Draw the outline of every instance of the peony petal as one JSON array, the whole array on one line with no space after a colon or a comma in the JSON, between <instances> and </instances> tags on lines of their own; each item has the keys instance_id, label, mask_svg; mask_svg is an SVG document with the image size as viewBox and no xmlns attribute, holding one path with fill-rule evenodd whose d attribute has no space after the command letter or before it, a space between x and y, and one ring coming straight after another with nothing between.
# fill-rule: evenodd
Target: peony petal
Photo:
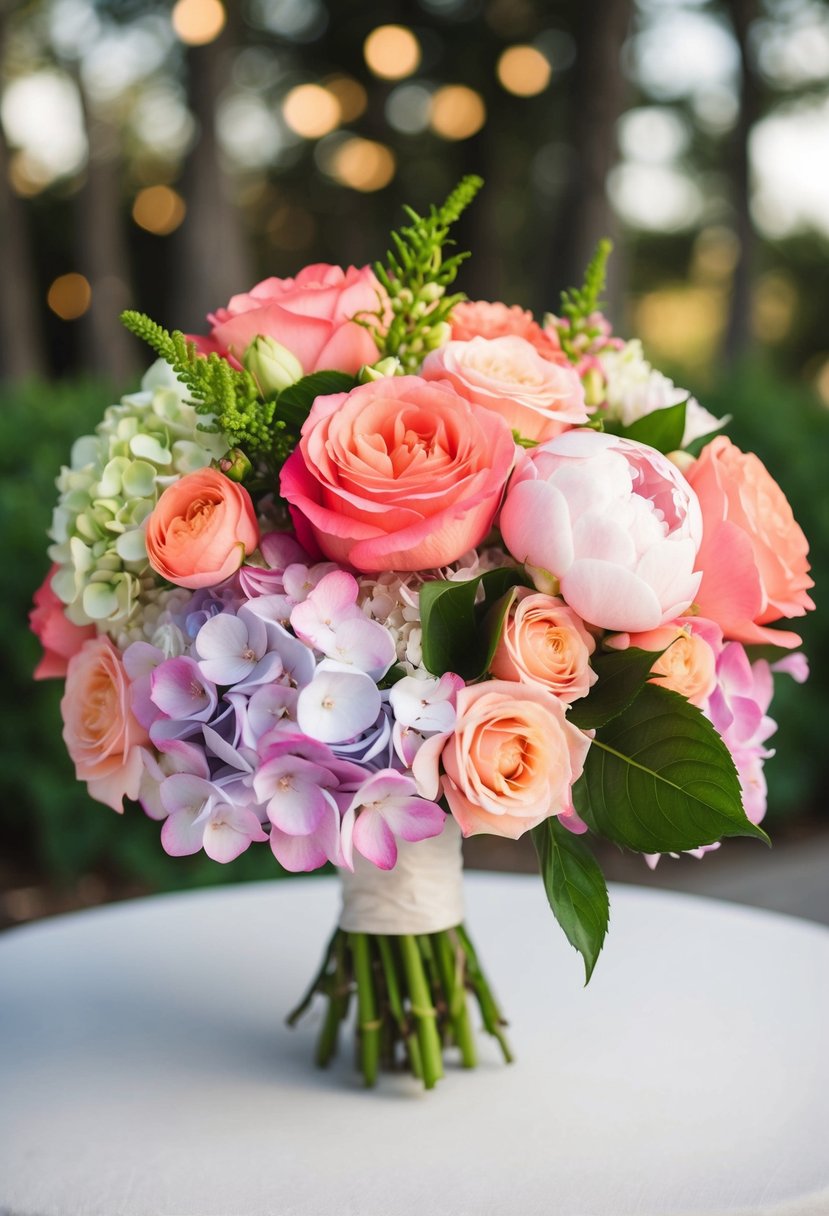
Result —
<instances>
[{"instance_id":1,"label":"peony petal","mask_svg":"<svg viewBox=\"0 0 829 1216\"><path fill-rule=\"evenodd\" d=\"M546 481L522 481L509 490L501 512L499 525L506 546L516 560L551 572L559 577L571 566L574 556L571 519L567 501L558 489Z\"/></svg>"},{"instance_id":2,"label":"peony petal","mask_svg":"<svg viewBox=\"0 0 829 1216\"><path fill-rule=\"evenodd\" d=\"M662 608L651 587L629 570L598 559L582 559L574 562L561 581L561 593L567 603L589 624L614 631L638 632L655 628L662 620Z\"/></svg>"}]
</instances>

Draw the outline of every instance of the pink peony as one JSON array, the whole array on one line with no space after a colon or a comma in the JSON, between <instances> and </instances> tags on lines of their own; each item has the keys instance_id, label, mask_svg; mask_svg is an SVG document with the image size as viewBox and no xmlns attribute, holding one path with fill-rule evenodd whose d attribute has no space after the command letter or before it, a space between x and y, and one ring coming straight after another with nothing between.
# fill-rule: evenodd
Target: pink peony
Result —
<instances>
[{"instance_id":1,"label":"pink peony","mask_svg":"<svg viewBox=\"0 0 829 1216\"><path fill-rule=\"evenodd\" d=\"M764 628L770 621L801 616L815 605L806 590L814 585L808 574L808 544L782 491L755 454L744 454L726 436L719 436L706 446L686 475L700 502L704 529L696 567L703 573L696 599L701 614L715 620L728 638L749 643L770 643L792 648L801 640L795 633Z\"/></svg>"},{"instance_id":2,"label":"pink peony","mask_svg":"<svg viewBox=\"0 0 829 1216\"><path fill-rule=\"evenodd\" d=\"M150 738L134 716L130 702L130 685L119 653L108 638L101 636L86 642L68 662L65 692L60 706L64 722L63 737L69 754L75 765L77 779L86 782L90 796L120 812L123 798L137 799L144 771L143 750Z\"/></svg>"},{"instance_id":3,"label":"pink peony","mask_svg":"<svg viewBox=\"0 0 829 1216\"><path fill-rule=\"evenodd\" d=\"M414 376L387 378L358 387L349 393L317 398L303 427L300 443L282 468L281 492L290 504L299 541L307 548L317 545L326 557L362 571L425 570L447 565L478 544L489 531L514 460L515 448L509 428L495 413L476 409L446 384L433 384Z\"/></svg>"},{"instance_id":4,"label":"pink peony","mask_svg":"<svg viewBox=\"0 0 829 1216\"><path fill-rule=\"evenodd\" d=\"M423 363L422 374L426 380L448 380L459 393L473 403L497 413L524 439L542 442L588 420L584 390L580 377L573 367L549 362L524 338L514 335L491 339L476 337L467 342L452 341L429 354Z\"/></svg>"},{"instance_id":5,"label":"pink peony","mask_svg":"<svg viewBox=\"0 0 829 1216\"><path fill-rule=\"evenodd\" d=\"M516 305L508 306L502 302L466 301L456 305L450 317L452 341L468 341L476 337L491 339L507 336L517 336L529 342L542 357L556 363L569 364L568 357L561 349L556 329L545 331L533 318L531 312Z\"/></svg>"},{"instance_id":6,"label":"pink peony","mask_svg":"<svg viewBox=\"0 0 829 1216\"><path fill-rule=\"evenodd\" d=\"M572 816L571 787L581 774L591 740L566 719L563 705L541 686L493 680L461 689L457 695L457 720L454 731L425 740L414 760L413 770L420 794L433 800L442 792L464 836L488 833L515 839L550 816Z\"/></svg>"},{"instance_id":7,"label":"pink peony","mask_svg":"<svg viewBox=\"0 0 829 1216\"><path fill-rule=\"evenodd\" d=\"M680 473L663 455L641 443L584 429L574 429L533 450L524 467L511 482L499 520L506 547L518 561L526 563L537 589L559 594L589 624L610 630L635 632L652 629L681 615L693 602L701 575L692 573L701 536L701 516L696 496Z\"/></svg>"},{"instance_id":8,"label":"pink peony","mask_svg":"<svg viewBox=\"0 0 829 1216\"><path fill-rule=\"evenodd\" d=\"M52 578L59 567L54 564L34 596L34 606L29 615L30 628L40 640L44 653L34 672L34 679L60 678L66 675L68 660L72 658L86 641L96 636L94 625L78 626L69 621L66 616L66 607L53 591L51 585Z\"/></svg>"},{"instance_id":9,"label":"pink peony","mask_svg":"<svg viewBox=\"0 0 829 1216\"><path fill-rule=\"evenodd\" d=\"M336 266L316 264L304 268L294 279L269 278L256 285L250 292L232 297L227 306L208 316L212 328L208 338L195 338L197 346L204 352L216 351L240 364L247 346L259 335L271 337L298 358L305 374L324 369L335 369L355 375L363 364L374 363L380 356L370 330L353 319L377 313L378 308L385 308L385 295L371 268L350 267L345 271Z\"/></svg>"}]
</instances>

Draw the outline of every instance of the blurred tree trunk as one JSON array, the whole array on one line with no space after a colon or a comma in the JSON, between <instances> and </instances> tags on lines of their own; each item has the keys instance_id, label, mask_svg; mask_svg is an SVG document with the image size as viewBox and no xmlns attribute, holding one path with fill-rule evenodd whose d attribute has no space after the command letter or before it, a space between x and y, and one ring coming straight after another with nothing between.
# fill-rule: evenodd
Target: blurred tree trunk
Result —
<instances>
[{"instance_id":1,"label":"blurred tree trunk","mask_svg":"<svg viewBox=\"0 0 829 1216\"><path fill-rule=\"evenodd\" d=\"M739 244L739 253L733 276L732 293L725 343L725 357L732 364L746 354L752 344L751 313L751 298L758 244L750 212L751 175L749 153L749 136L762 111L762 87L752 64L748 44L749 28L758 15L758 0L732 0L729 9L740 57L741 71L738 120L735 127L729 161L735 233Z\"/></svg>"},{"instance_id":2,"label":"blurred tree trunk","mask_svg":"<svg viewBox=\"0 0 829 1216\"><path fill-rule=\"evenodd\" d=\"M187 207L186 219L175 237L175 270L171 303L176 327L189 332L204 332L206 313L226 303L231 296L247 290L252 286L252 274L241 214L230 195L229 182L221 164L216 128L217 105L224 85L228 78L227 55L234 43L232 26L238 14L229 6L227 28L219 39L204 46L189 48L186 54L189 105L198 126L195 143L186 161L181 180L182 191Z\"/></svg>"},{"instance_id":3,"label":"blurred tree trunk","mask_svg":"<svg viewBox=\"0 0 829 1216\"><path fill-rule=\"evenodd\" d=\"M137 374L139 364L135 342L120 323L120 312L132 304L131 272L124 230L121 185L120 141L118 128L110 119L92 112L87 104L77 72L75 78L83 106L89 153L84 184L76 199L75 227L78 268L87 278L91 287L91 307L82 320L81 336L84 369L110 380L114 385L127 387Z\"/></svg>"},{"instance_id":4,"label":"blurred tree trunk","mask_svg":"<svg viewBox=\"0 0 829 1216\"><path fill-rule=\"evenodd\" d=\"M3 129L0 123L0 380L12 381L46 373L42 336L38 316L36 275L34 269L24 206L11 187L9 174L10 156ZM7 18L0 16L0 66L4 60L5 27Z\"/></svg>"},{"instance_id":5,"label":"blurred tree trunk","mask_svg":"<svg viewBox=\"0 0 829 1216\"><path fill-rule=\"evenodd\" d=\"M574 151L573 168L557 214L556 229L551 242L550 281L558 290L582 282L584 270L602 236L616 237L619 225L607 197L607 178L617 159L616 125L627 104L629 88L622 67L622 47L630 32L634 0L603 0L601 6L583 3L578 6L575 32L577 47L568 138ZM617 240L609 268L607 298L610 312L618 314L623 276L621 253Z\"/></svg>"}]
</instances>

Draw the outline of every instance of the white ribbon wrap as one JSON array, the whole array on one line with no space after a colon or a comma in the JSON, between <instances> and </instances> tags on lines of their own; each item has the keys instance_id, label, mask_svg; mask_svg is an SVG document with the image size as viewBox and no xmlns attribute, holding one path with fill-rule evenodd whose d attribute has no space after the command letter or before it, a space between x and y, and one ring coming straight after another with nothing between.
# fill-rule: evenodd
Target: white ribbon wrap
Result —
<instances>
[{"instance_id":1,"label":"white ribbon wrap","mask_svg":"<svg viewBox=\"0 0 829 1216\"><path fill-rule=\"evenodd\" d=\"M463 902L461 836L455 820L448 815L442 835L414 843L398 841L398 859L395 868L386 872L355 853L355 871L341 870L343 901L340 926L345 931L395 935L436 933L460 924L464 917Z\"/></svg>"}]
</instances>

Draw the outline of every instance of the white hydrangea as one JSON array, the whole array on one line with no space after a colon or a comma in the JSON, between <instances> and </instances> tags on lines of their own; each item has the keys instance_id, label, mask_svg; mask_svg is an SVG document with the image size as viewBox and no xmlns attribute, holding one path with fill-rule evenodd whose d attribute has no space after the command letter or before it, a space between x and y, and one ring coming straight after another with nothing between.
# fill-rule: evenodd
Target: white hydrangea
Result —
<instances>
[{"instance_id":1,"label":"white hydrangea","mask_svg":"<svg viewBox=\"0 0 829 1216\"><path fill-rule=\"evenodd\" d=\"M425 580L423 575L417 572L397 573L392 571L380 573L376 576L360 575L360 590L358 602L364 613L371 619L379 621L391 634L395 642L398 663L411 675L423 678L430 676L422 662L422 627L419 608L419 590ZM490 547L479 552L471 550L449 566L437 571L438 577L451 581L467 581L489 570L514 565L513 559L500 548Z\"/></svg>"},{"instance_id":2,"label":"white hydrangea","mask_svg":"<svg viewBox=\"0 0 829 1216\"><path fill-rule=\"evenodd\" d=\"M686 423L682 441L683 448L694 440L721 428L729 419L718 419L700 405L698 401L656 369L645 359L641 341L634 338L619 349L607 347L599 353L598 359L605 377L606 414L626 426L655 411L686 401Z\"/></svg>"},{"instance_id":3,"label":"white hydrangea","mask_svg":"<svg viewBox=\"0 0 829 1216\"><path fill-rule=\"evenodd\" d=\"M165 362L158 360L142 379L141 391L123 397L119 403L108 408L94 435L81 436L72 447L69 466L62 469L56 483L60 496L52 519L50 557L60 568L52 582L53 589L67 607L66 616L77 625L93 622L111 632L117 632L134 612L144 576L148 569L143 526L163 489L184 474L203 468L226 451L227 443L222 435L198 430L199 415L187 401L187 391Z\"/></svg>"}]
</instances>

